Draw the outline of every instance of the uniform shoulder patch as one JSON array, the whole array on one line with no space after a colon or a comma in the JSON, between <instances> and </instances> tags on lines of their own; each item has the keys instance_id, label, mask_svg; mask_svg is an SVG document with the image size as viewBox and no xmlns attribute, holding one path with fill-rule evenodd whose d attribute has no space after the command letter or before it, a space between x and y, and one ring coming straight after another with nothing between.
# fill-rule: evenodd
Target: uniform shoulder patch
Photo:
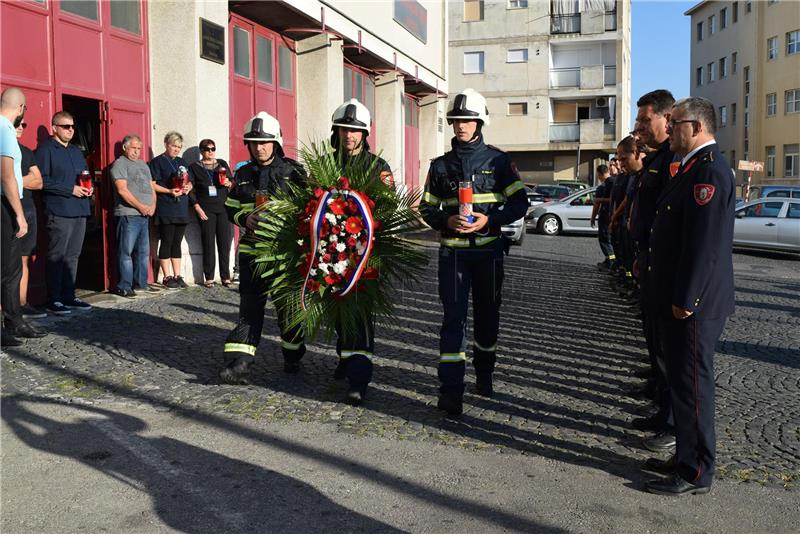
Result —
<instances>
[{"instance_id":1,"label":"uniform shoulder patch","mask_svg":"<svg viewBox=\"0 0 800 534\"><path fill-rule=\"evenodd\" d=\"M708 184L694 184L694 199L697 204L701 206L709 203L713 197L716 189L714 185Z\"/></svg>"}]
</instances>

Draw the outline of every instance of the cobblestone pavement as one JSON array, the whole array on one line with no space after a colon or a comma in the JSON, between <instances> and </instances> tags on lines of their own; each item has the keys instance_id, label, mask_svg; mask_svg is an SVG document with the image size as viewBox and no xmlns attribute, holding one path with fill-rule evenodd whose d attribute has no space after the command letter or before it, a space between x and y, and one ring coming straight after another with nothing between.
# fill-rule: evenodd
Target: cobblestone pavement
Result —
<instances>
[{"instance_id":1,"label":"cobblestone pavement","mask_svg":"<svg viewBox=\"0 0 800 534\"><path fill-rule=\"evenodd\" d=\"M645 366L645 348L634 309L623 304L610 290L606 278L593 267L599 255L594 238L529 236L507 259L495 398L484 399L467 390L465 412L459 420L447 420L436 410L438 333L441 311L436 291L435 248L427 243L432 261L422 281L398 292L399 317L377 329L374 381L364 407L356 408L339 403L346 385L331 378L337 360L331 346L321 342L310 344L299 375L284 375L273 311L269 309L251 387L220 385L217 379L224 339L237 317L238 294L233 290L193 288L135 300L109 299L88 313L41 321L53 334L7 351L2 358L2 391L79 399L92 403L144 403L232 415L262 422L311 421L330 423L336 431L511 453L534 454L565 462L591 466L624 478L642 480L636 465L647 456L640 447L641 434L630 429L629 420L645 412L647 403L628 397L625 391L641 383L631 373ZM800 284L797 257L736 254L737 314L729 320L716 357L719 477L794 488L800 479Z\"/></svg>"}]
</instances>

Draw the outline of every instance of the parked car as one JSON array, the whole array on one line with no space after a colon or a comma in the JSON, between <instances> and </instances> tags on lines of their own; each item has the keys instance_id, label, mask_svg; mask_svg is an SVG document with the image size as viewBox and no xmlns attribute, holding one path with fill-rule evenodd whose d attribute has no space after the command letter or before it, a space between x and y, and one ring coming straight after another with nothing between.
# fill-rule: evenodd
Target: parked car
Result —
<instances>
[{"instance_id":1,"label":"parked car","mask_svg":"<svg viewBox=\"0 0 800 534\"><path fill-rule=\"evenodd\" d=\"M751 193L751 198L754 200L758 198L789 198L800 199L800 186L784 185L764 185L758 186L758 190L754 191L757 195L754 199Z\"/></svg>"},{"instance_id":2,"label":"parked car","mask_svg":"<svg viewBox=\"0 0 800 534\"><path fill-rule=\"evenodd\" d=\"M588 189L589 186L586 183L578 181L558 181L557 185L562 186L569 188L571 192L576 192L582 190Z\"/></svg>"},{"instance_id":3,"label":"parked car","mask_svg":"<svg viewBox=\"0 0 800 534\"><path fill-rule=\"evenodd\" d=\"M539 184L533 190L533 192L543 195L545 202L562 199L571 194L571 190L568 187L560 185L550 184Z\"/></svg>"},{"instance_id":4,"label":"parked car","mask_svg":"<svg viewBox=\"0 0 800 534\"><path fill-rule=\"evenodd\" d=\"M528 201L529 206L526 215L522 218L508 225L504 225L501 229L502 233L511 240L512 245L522 245L526 231L526 221L532 210L535 206L544 202L544 196L534 192L532 188L525 186L525 191Z\"/></svg>"},{"instance_id":5,"label":"parked car","mask_svg":"<svg viewBox=\"0 0 800 534\"><path fill-rule=\"evenodd\" d=\"M778 198L764 198L749 202L737 208L734 232L734 247L794 252L800 252L800 199Z\"/></svg>"},{"instance_id":6,"label":"parked car","mask_svg":"<svg viewBox=\"0 0 800 534\"><path fill-rule=\"evenodd\" d=\"M597 234L597 229L591 227L590 221L596 187L588 189L578 191L559 200L544 203L536 206L528 219L527 227L546 235L557 235L562 232Z\"/></svg>"}]
</instances>

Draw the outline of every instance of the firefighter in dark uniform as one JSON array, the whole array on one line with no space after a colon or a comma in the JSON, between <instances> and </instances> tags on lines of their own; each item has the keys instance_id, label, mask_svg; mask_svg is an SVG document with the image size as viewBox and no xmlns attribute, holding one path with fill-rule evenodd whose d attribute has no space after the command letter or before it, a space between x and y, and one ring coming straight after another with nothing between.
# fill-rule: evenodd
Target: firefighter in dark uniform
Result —
<instances>
[{"instance_id":1,"label":"firefighter in dark uniform","mask_svg":"<svg viewBox=\"0 0 800 534\"><path fill-rule=\"evenodd\" d=\"M284 156L280 125L276 119L265 112L260 112L244 125L244 140L252 159L237 170L234 177L235 185L229 194L225 204L228 217L234 225L247 228L245 235L240 237L239 247L240 283L240 305L238 322L227 338L224 349L226 366L220 371L220 379L227 384L249 384L247 376L261 338L268 283L260 279L254 279L253 257L247 252L252 252L254 246L253 233L256 229L260 215L256 210L256 192L270 196L279 190L288 191L288 183L302 184L306 175L300 163ZM302 328L296 327L289 329L284 328L285 315L281 309L277 308L278 323L281 330L281 346L284 359L284 371L295 374L299 369L299 361L305 352Z\"/></svg>"},{"instance_id":2,"label":"firefighter in dark uniform","mask_svg":"<svg viewBox=\"0 0 800 534\"><path fill-rule=\"evenodd\" d=\"M420 206L422 217L429 226L441 232L441 245L439 253L439 294L443 305L444 315L440 333L440 360L438 373L441 383L438 407L453 416L462 413L467 340L466 327L469 296L472 290L474 325L473 363L475 368L477 393L486 397L493 394L492 375L495 365L503 275L503 253L506 246L501 233L501 226L522 218L528 206L523 184L508 154L485 143L481 132L483 126L490 123L484 97L472 89L466 89L455 97L447 114L448 123L453 125L455 136L451 142L452 150L432 161ZM459 214L458 182L472 182L474 223Z\"/></svg>"},{"instance_id":3,"label":"firefighter in dark uniform","mask_svg":"<svg viewBox=\"0 0 800 534\"><path fill-rule=\"evenodd\" d=\"M369 110L356 99L351 99L337 108L332 115L332 127L331 144L343 166L356 164L368 168L372 167L386 187L393 187L394 183L390 167L386 161L372 153L367 138L370 130L371 120ZM354 333L348 333L337 327L337 338L336 351L340 360L334 374L335 379L348 378L349 387L345 401L357 406L363 402L368 384L371 380L373 369L372 361L374 349L374 322L371 316L366 322L363 329Z\"/></svg>"},{"instance_id":4,"label":"firefighter in dark uniform","mask_svg":"<svg viewBox=\"0 0 800 534\"><path fill-rule=\"evenodd\" d=\"M710 489L715 469L715 382L713 366L714 350L728 316L734 312L734 285L732 255L735 201L735 186L728 163L721 154L714 138L716 119L714 105L704 98L690 97L675 103L670 122L670 148L681 157L679 171L661 194L651 230L648 297L649 313L657 317L664 347L672 399L677 443L675 455L667 461L650 460L648 467L668 473L669 478L648 482L647 487L650 492L669 495L705 493Z\"/></svg>"},{"instance_id":5,"label":"firefighter in dark uniform","mask_svg":"<svg viewBox=\"0 0 800 534\"><path fill-rule=\"evenodd\" d=\"M592 228L597 224L598 234L598 242L605 259L597 264L598 269L603 270L610 270L615 263L616 258L609 233L611 189L614 183L614 179L610 174L609 165L601 164L596 169L597 176L599 183L595 190L593 207L590 222Z\"/></svg>"},{"instance_id":6,"label":"firefighter in dark uniform","mask_svg":"<svg viewBox=\"0 0 800 534\"><path fill-rule=\"evenodd\" d=\"M615 247L622 270L622 278L617 286L623 296L631 298L636 294L632 270L633 263L635 256L628 229L629 198L628 192L643 170L643 162L644 154L637 145L636 139L632 136L628 136L619 143L616 150L617 158L623 172L624 179L616 181L612 190L612 205L613 211L610 226L612 232L616 234L616 241L618 245Z\"/></svg>"},{"instance_id":7,"label":"firefighter in dark uniform","mask_svg":"<svg viewBox=\"0 0 800 534\"><path fill-rule=\"evenodd\" d=\"M657 323L648 313L645 289L649 281L648 263L650 228L655 217L656 205L661 192L670 180L670 166L675 156L670 149L667 127L674 100L672 94L665 90L656 90L642 96L637 102L638 110L637 117L639 141L653 149L645 158L644 165L632 203L629 226L631 237L636 241L638 256L634 269L640 285L640 302L643 326L653 378L643 392L654 400L657 410L653 416L632 420L632 426L637 429L656 433L642 442L646 449L656 452L674 449L675 443L669 388L664 358L657 329Z\"/></svg>"}]
</instances>

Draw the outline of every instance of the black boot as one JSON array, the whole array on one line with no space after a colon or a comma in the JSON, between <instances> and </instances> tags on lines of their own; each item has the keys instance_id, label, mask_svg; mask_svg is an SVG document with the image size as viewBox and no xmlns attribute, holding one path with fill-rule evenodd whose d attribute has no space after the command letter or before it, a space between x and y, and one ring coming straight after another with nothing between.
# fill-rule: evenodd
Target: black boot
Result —
<instances>
[{"instance_id":1,"label":"black boot","mask_svg":"<svg viewBox=\"0 0 800 534\"><path fill-rule=\"evenodd\" d=\"M450 416L460 416L463 412L463 395L453 392L448 392L442 391L439 396L437 405L438 409L445 411Z\"/></svg>"},{"instance_id":2,"label":"black boot","mask_svg":"<svg viewBox=\"0 0 800 534\"><path fill-rule=\"evenodd\" d=\"M337 366L334 372L334 380L344 380L347 375L347 360L340 358Z\"/></svg>"},{"instance_id":3,"label":"black boot","mask_svg":"<svg viewBox=\"0 0 800 534\"><path fill-rule=\"evenodd\" d=\"M300 370L300 365L299 361L284 359L284 372L288 374L297 374Z\"/></svg>"},{"instance_id":4,"label":"black boot","mask_svg":"<svg viewBox=\"0 0 800 534\"><path fill-rule=\"evenodd\" d=\"M245 361L233 361L219 372L219 378L224 383L232 385L249 385L250 382L247 376L249 373L249 363Z\"/></svg>"},{"instance_id":5,"label":"black boot","mask_svg":"<svg viewBox=\"0 0 800 534\"><path fill-rule=\"evenodd\" d=\"M478 395L485 397L493 397L493 390L492 373L476 373L476 391Z\"/></svg>"},{"instance_id":6,"label":"black boot","mask_svg":"<svg viewBox=\"0 0 800 534\"><path fill-rule=\"evenodd\" d=\"M353 406L358 406L362 405L365 397L366 393L367 386L355 386L351 385L349 388L345 397L345 402Z\"/></svg>"}]
</instances>

